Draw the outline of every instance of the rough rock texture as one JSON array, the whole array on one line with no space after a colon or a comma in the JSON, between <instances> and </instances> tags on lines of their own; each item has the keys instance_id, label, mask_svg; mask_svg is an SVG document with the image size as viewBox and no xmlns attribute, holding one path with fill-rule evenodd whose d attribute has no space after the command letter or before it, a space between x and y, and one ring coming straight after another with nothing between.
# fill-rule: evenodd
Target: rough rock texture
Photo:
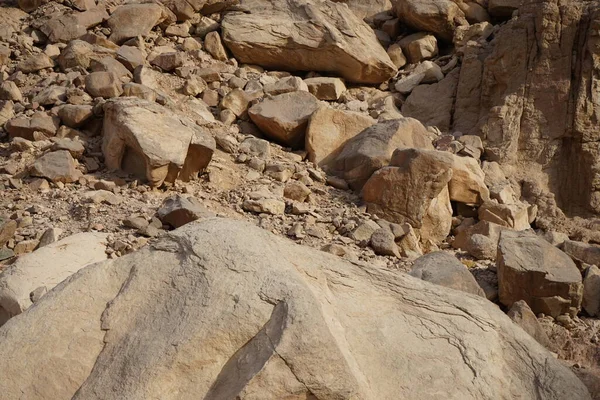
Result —
<instances>
[{"instance_id":1,"label":"rough rock texture","mask_svg":"<svg viewBox=\"0 0 600 400\"><path fill-rule=\"evenodd\" d=\"M144 36L148 35L153 27L170 17L168 10L159 4L155 3L148 3L146 4L128 4L118 7L108 20L107 23L112 31L110 40L119 44L126 40L140 35Z\"/></svg>"},{"instance_id":2,"label":"rough rock texture","mask_svg":"<svg viewBox=\"0 0 600 400\"><path fill-rule=\"evenodd\" d=\"M512 231L502 231L498 247L498 272L499 294L500 301L509 308L517 300L525 300L531 308L535 314L542 313L555 317L569 312L571 307L579 311L581 306L583 289L581 274L571 259L564 253L544 240L532 234Z\"/></svg>"},{"instance_id":3,"label":"rough rock texture","mask_svg":"<svg viewBox=\"0 0 600 400\"><path fill-rule=\"evenodd\" d=\"M430 32L434 33L444 40L451 42L455 28L462 25L469 25L463 12L453 0L393 0L394 10L399 19L408 25L418 30Z\"/></svg>"},{"instance_id":4,"label":"rough rock texture","mask_svg":"<svg viewBox=\"0 0 600 400\"><path fill-rule=\"evenodd\" d=\"M289 147L297 148L304 145L306 129L311 116L320 106L319 101L310 93L303 91L288 93L275 96L251 107L248 111L249 116L262 132L271 138Z\"/></svg>"},{"instance_id":5,"label":"rough rock texture","mask_svg":"<svg viewBox=\"0 0 600 400\"><path fill-rule=\"evenodd\" d=\"M423 256L415 260L410 274L416 277L431 283L477 295L485 298L484 292L466 266L450 253L438 251Z\"/></svg>"},{"instance_id":6,"label":"rough rock texture","mask_svg":"<svg viewBox=\"0 0 600 400\"><path fill-rule=\"evenodd\" d=\"M420 122L411 118L396 119L379 123L365 130L347 142L340 153L328 167L328 171L345 179L354 190L359 190L375 171L388 164L394 151L399 147L433 149L431 142L432 136Z\"/></svg>"},{"instance_id":7,"label":"rough rock texture","mask_svg":"<svg viewBox=\"0 0 600 400\"><path fill-rule=\"evenodd\" d=\"M524 177L542 169L548 177L548 185L560 207L567 213L579 213L585 209L600 212L600 193L597 186L600 140L597 127L598 113L597 93L593 88L597 85L599 65L597 60L599 52L597 31L600 15L596 2L550 0L525 1L519 10L519 17L510 21L497 32L492 46L481 50L467 49L462 65L454 114L454 129L466 134L477 134L485 140L488 159L500 161L504 165L515 164L515 175ZM501 1L518 6L520 1ZM496 2L490 2L491 13Z\"/></svg>"},{"instance_id":8,"label":"rough rock texture","mask_svg":"<svg viewBox=\"0 0 600 400\"><path fill-rule=\"evenodd\" d=\"M311 117L306 133L305 147L310 161L326 169L328 164L332 162L342 150L347 141L354 137L364 130L375 124L376 120L362 114L355 112L346 111L323 107L315 112Z\"/></svg>"},{"instance_id":9,"label":"rough rock texture","mask_svg":"<svg viewBox=\"0 0 600 400\"><path fill-rule=\"evenodd\" d=\"M382 168L374 173L362 188L362 196L369 212L396 223L408 223L414 228L418 229L423 240L430 240L439 243L449 234L452 220L452 211L448 189L448 185L453 174L452 167L453 159L451 154L432 150L408 149L398 149L394 153L389 167Z\"/></svg>"},{"instance_id":10,"label":"rough rock texture","mask_svg":"<svg viewBox=\"0 0 600 400\"><path fill-rule=\"evenodd\" d=\"M551 343L546 333L533 312L526 302L521 299L513 304L507 314L507 316L523 329L526 332L535 339L543 346L550 349Z\"/></svg>"},{"instance_id":11,"label":"rough rock texture","mask_svg":"<svg viewBox=\"0 0 600 400\"><path fill-rule=\"evenodd\" d=\"M214 139L200 127L190 120L180 117L155 103L135 98L124 98L108 101L105 106L103 150L107 166L112 169L122 169L146 179L152 186L160 186L164 181L171 182L178 178L185 181L189 180L206 167L210 161L216 145Z\"/></svg>"},{"instance_id":12,"label":"rough rock texture","mask_svg":"<svg viewBox=\"0 0 600 400\"><path fill-rule=\"evenodd\" d=\"M43 247L30 254L24 255L0 274L0 325L4 324L8 319L23 312L32 305L29 294L36 289L43 286L49 291L65 279L87 265L106 260L106 234L100 233L79 233Z\"/></svg>"},{"instance_id":13,"label":"rough rock texture","mask_svg":"<svg viewBox=\"0 0 600 400\"><path fill-rule=\"evenodd\" d=\"M350 81L366 83L380 83L392 77L396 73L396 68L368 25L358 18L345 6L328 1L324 2L313 0L245 0L242 5L242 12L227 13L222 24L224 42L238 60L245 63L256 64L274 69L280 69L329 72L338 74Z\"/></svg>"},{"instance_id":14,"label":"rough rock texture","mask_svg":"<svg viewBox=\"0 0 600 400\"><path fill-rule=\"evenodd\" d=\"M176 399L273 399L294 398L345 399L430 398L443 395L461 399L540 398L551 400L590 399L587 389L570 371L508 319L496 306L479 297L445 289L395 272L347 262L334 256L297 246L250 225L222 219L212 219L199 224L193 222L136 254L83 269L43 297L34 308L0 328L0 368L7 379L0 380L0 390L6 398L100 399L147 398Z\"/></svg>"}]
</instances>

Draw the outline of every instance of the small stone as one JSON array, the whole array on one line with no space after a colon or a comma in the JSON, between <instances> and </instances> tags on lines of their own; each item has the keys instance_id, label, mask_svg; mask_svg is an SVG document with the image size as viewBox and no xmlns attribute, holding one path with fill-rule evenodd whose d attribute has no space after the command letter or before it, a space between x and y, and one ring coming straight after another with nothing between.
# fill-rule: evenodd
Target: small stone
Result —
<instances>
[{"instance_id":1,"label":"small stone","mask_svg":"<svg viewBox=\"0 0 600 400\"><path fill-rule=\"evenodd\" d=\"M370 240L370 244L375 253L379 255L388 256L394 256L400 258L400 255L398 247L395 242L395 235L388 229L381 228L372 233Z\"/></svg>"},{"instance_id":2,"label":"small stone","mask_svg":"<svg viewBox=\"0 0 600 400\"><path fill-rule=\"evenodd\" d=\"M285 186L284 191L284 197L300 202L305 202L312 191L302 183L294 180L288 182Z\"/></svg>"},{"instance_id":3,"label":"small stone","mask_svg":"<svg viewBox=\"0 0 600 400\"><path fill-rule=\"evenodd\" d=\"M203 218L209 218L215 216L205 208L198 200L193 197L184 197L180 195L176 195L166 199L159 210L157 211L157 215L161 222L169 225L175 228L178 228L190 222Z\"/></svg>"},{"instance_id":4,"label":"small stone","mask_svg":"<svg viewBox=\"0 0 600 400\"><path fill-rule=\"evenodd\" d=\"M275 215L280 215L284 214L285 210L285 202L276 199L268 198L264 198L257 200L248 200L244 201L242 205L242 209L246 211L257 213L265 213Z\"/></svg>"},{"instance_id":5,"label":"small stone","mask_svg":"<svg viewBox=\"0 0 600 400\"><path fill-rule=\"evenodd\" d=\"M35 250L39 243L39 241L37 240L31 239L33 240L25 240L20 242L16 244L13 250L15 255L20 255L28 253L30 253Z\"/></svg>"}]
</instances>

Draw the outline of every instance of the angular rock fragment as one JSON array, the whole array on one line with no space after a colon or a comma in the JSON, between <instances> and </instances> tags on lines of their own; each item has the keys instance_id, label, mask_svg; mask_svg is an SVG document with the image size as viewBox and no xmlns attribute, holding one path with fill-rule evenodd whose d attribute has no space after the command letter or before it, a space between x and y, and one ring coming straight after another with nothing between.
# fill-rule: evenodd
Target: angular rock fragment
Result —
<instances>
[{"instance_id":1,"label":"angular rock fragment","mask_svg":"<svg viewBox=\"0 0 600 400\"><path fill-rule=\"evenodd\" d=\"M579 271L571 259L563 252L542 239L528 233L503 231L498 246L498 258L497 262L500 302L510 308L517 300L525 300L535 314L542 313L556 317L562 314L568 313L573 309L577 311L581 306L583 290L582 277Z\"/></svg>"},{"instance_id":2,"label":"angular rock fragment","mask_svg":"<svg viewBox=\"0 0 600 400\"><path fill-rule=\"evenodd\" d=\"M213 138L200 127L188 119L181 117L154 103L134 98L122 98L109 101L105 106L103 150L107 167L113 169L121 169L145 179L153 186L159 186L164 182L174 182L178 177L183 180L188 180L208 166L216 145Z\"/></svg>"}]
</instances>

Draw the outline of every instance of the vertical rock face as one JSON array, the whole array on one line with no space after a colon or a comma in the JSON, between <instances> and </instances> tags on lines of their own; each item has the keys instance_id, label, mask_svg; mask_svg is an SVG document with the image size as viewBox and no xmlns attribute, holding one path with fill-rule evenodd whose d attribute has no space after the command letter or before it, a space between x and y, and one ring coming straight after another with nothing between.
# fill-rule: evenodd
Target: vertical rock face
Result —
<instances>
[{"instance_id":1,"label":"vertical rock face","mask_svg":"<svg viewBox=\"0 0 600 400\"><path fill-rule=\"evenodd\" d=\"M226 15L222 24L224 42L240 62L254 64L275 69L280 69L329 72L338 74L350 81L365 83L380 83L392 77L397 69L379 43L371 28L356 16L346 6L331 2L291 0L245 0L241 6L244 12L231 12Z\"/></svg>"},{"instance_id":2,"label":"vertical rock face","mask_svg":"<svg viewBox=\"0 0 600 400\"><path fill-rule=\"evenodd\" d=\"M5 399L181 399L248 400L309 399L338 400L427 399L442 398L489 400L503 399L590 400L589 392L573 374L500 311L497 306L480 297L434 285L409 276L369 265L345 262L338 257L293 244L252 225L224 219L211 219L188 224L135 254L86 267L51 291L26 313L0 328L0 392Z\"/></svg>"},{"instance_id":3,"label":"vertical rock face","mask_svg":"<svg viewBox=\"0 0 600 400\"><path fill-rule=\"evenodd\" d=\"M457 91L453 128L463 133L480 135L486 141L487 158L521 167L521 171L527 171L529 166L543 169L549 176L549 189L557 194L558 204L568 213L583 208L596 212L600 212L600 188L596 183L600 149L600 134L597 129L599 118L597 77L600 66L598 59L600 39L597 32L600 25L600 14L597 3L559 0L538 0L524 3L519 10L519 17L510 21L498 31L490 47L482 50L466 49Z\"/></svg>"}]
</instances>

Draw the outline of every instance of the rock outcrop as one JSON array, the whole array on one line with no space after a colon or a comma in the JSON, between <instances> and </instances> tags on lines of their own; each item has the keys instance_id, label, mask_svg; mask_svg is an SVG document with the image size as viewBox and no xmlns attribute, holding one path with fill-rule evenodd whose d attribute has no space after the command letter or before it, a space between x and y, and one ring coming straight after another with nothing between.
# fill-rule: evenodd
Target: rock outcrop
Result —
<instances>
[{"instance_id":1,"label":"rock outcrop","mask_svg":"<svg viewBox=\"0 0 600 400\"><path fill-rule=\"evenodd\" d=\"M352 82L369 83L380 83L392 77L396 73L396 68L370 28L346 7L329 1L271 0L245 0L239 12L228 13L223 20L223 41L239 61L271 68L288 70L323 71L337 74Z\"/></svg>"},{"instance_id":2,"label":"rock outcrop","mask_svg":"<svg viewBox=\"0 0 600 400\"><path fill-rule=\"evenodd\" d=\"M579 379L486 299L430 284L397 272L349 263L337 257L297 246L248 224L221 219L212 219L199 223L191 223L136 254L87 267L58 286L24 314L0 328L0 368L5 379L0 380L0 389L5 398L51 399L195 398L220 399L345 398L378 399L397 398L428 399L442 394L463 399L540 398L551 400L591 398Z\"/></svg>"}]
</instances>

